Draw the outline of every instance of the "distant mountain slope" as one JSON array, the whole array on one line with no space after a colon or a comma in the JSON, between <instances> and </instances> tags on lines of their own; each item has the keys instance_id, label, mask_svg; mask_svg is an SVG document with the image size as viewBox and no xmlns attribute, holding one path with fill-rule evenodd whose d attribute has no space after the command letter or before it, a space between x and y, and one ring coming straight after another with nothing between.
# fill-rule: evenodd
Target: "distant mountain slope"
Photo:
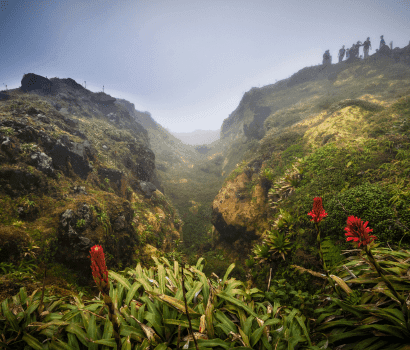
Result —
<instances>
[{"instance_id":1,"label":"distant mountain slope","mask_svg":"<svg viewBox=\"0 0 410 350\"><path fill-rule=\"evenodd\" d=\"M124 106L137 122L144 126L148 133L149 141L151 147L155 154L157 169L163 172L179 166L187 166L191 164L200 156L193 146L191 146L184 144L154 120L148 112L142 112L135 110L135 105L126 100L121 99L117 99L116 104Z\"/></svg>"},{"instance_id":2,"label":"distant mountain slope","mask_svg":"<svg viewBox=\"0 0 410 350\"><path fill-rule=\"evenodd\" d=\"M219 139L220 135L220 130L197 130L190 132L171 132L172 135L181 140L185 144L197 146L198 145L210 144L215 141Z\"/></svg>"}]
</instances>

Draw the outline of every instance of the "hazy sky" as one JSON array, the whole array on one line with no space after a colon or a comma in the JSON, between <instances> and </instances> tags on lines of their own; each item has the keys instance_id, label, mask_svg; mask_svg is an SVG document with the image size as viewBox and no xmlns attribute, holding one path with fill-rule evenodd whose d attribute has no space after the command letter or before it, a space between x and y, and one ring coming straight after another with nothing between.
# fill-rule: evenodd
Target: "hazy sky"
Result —
<instances>
[{"instance_id":1,"label":"hazy sky","mask_svg":"<svg viewBox=\"0 0 410 350\"><path fill-rule=\"evenodd\" d=\"M88 89L96 92L104 89L108 94L129 100L141 111L149 111L157 122L173 131L185 132L197 129L216 130L237 106L244 92L254 87L260 87L288 77L303 67L319 64L325 50L329 49L335 63L339 48L344 44L350 46L359 40L364 41L370 35L374 53L379 44L379 38L383 33L387 44L392 40L395 46L405 47L410 41L410 0L313 0L309 1L293 0L51 0L0 0L0 89L19 87L23 74L30 72L49 77L72 78L82 85L86 80Z\"/></svg>"}]
</instances>

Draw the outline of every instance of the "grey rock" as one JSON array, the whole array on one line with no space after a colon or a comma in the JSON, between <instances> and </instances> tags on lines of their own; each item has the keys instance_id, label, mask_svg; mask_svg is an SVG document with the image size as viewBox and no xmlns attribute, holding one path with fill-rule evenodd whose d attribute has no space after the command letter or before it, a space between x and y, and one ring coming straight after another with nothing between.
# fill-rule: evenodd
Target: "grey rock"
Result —
<instances>
[{"instance_id":1,"label":"grey rock","mask_svg":"<svg viewBox=\"0 0 410 350\"><path fill-rule=\"evenodd\" d=\"M118 188L121 188L121 181L125 179L125 175L126 174L121 171L116 169L100 168L98 170L98 177L99 175L101 181L104 181L105 178L108 178L110 181L110 183L114 183Z\"/></svg>"},{"instance_id":2,"label":"grey rock","mask_svg":"<svg viewBox=\"0 0 410 350\"><path fill-rule=\"evenodd\" d=\"M67 169L67 158L70 157L70 162L73 170L75 174L79 176L83 179L86 179L88 175L92 170L89 164L88 158L94 158L95 154L95 150L91 146L91 145L87 140L82 143L76 143L69 140L68 137L61 137L56 143L53 148L49 153L53 160L53 167L58 168Z\"/></svg>"},{"instance_id":3,"label":"grey rock","mask_svg":"<svg viewBox=\"0 0 410 350\"><path fill-rule=\"evenodd\" d=\"M115 231L119 231L123 230L126 226L126 222L125 217L124 215L120 215L115 221L113 227L113 228Z\"/></svg>"},{"instance_id":4,"label":"grey rock","mask_svg":"<svg viewBox=\"0 0 410 350\"><path fill-rule=\"evenodd\" d=\"M143 181L139 181L139 186L141 190L146 198L151 198L153 193L157 190L156 186L150 182Z\"/></svg>"},{"instance_id":5,"label":"grey rock","mask_svg":"<svg viewBox=\"0 0 410 350\"><path fill-rule=\"evenodd\" d=\"M55 177L55 171L53 167L52 166L52 158L46 155L45 153L41 152L35 152L30 155L31 160L31 164L32 164L39 170L51 177Z\"/></svg>"},{"instance_id":6,"label":"grey rock","mask_svg":"<svg viewBox=\"0 0 410 350\"><path fill-rule=\"evenodd\" d=\"M74 186L73 188L73 192L76 194L83 194L88 195L86 191L84 186Z\"/></svg>"}]
</instances>

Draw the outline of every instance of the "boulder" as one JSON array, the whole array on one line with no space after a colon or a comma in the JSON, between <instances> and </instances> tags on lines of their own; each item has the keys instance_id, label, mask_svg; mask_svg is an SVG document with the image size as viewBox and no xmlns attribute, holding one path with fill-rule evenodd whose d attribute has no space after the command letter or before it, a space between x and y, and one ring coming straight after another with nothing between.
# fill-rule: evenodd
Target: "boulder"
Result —
<instances>
[{"instance_id":1,"label":"boulder","mask_svg":"<svg viewBox=\"0 0 410 350\"><path fill-rule=\"evenodd\" d=\"M44 93L51 93L52 91L52 85L53 83L48 79L42 76L34 74L35 73L29 73L24 75L21 81L21 85L20 89L25 92L27 92L35 90L39 90L43 92Z\"/></svg>"},{"instance_id":2,"label":"boulder","mask_svg":"<svg viewBox=\"0 0 410 350\"><path fill-rule=\"evenodd\" d=\"M241 239L245 241L249 241L257 239L258 237L254 231L248 231L247 228L242 225L238 224L239 225L228 224L225 220L222 214L217 208L213 208L212 216L211 221L214 226L219 233L222 240L228 242L234 242L239 239Z\"/></svg>"},{"instance_id":3,"label":"boulder","mask_svg":"<svg viewBox=\"0 0 410 350\"><path fill-rule=\"evenodd\" d=\"M83 206L80 211L80 215L76 215L71 209L64 211L60 216L58 231L58 240L57 247L59 254L56 255L56 260L64 264L73 269L81 271L80 277L86 279L90 278L91 273L91 269L88 268L90 264L89 256L89 252L94 243L88 238L81 235L75 230L77 222L81 219L85 220L87 223L87 214L89 221L90 210L87 211L87 206Z\"/></svg>"},{"instance_id":4,"label":"boulder","mask_svg":"<svg viewBox=\"0 0 410 350\"><path fill-rule=\"evenodd\" d=\"M88 175L92 170L92 168L89 163L89 159L95 159L95 152L88 141L84 141L83 143L77 143L69 140L67 136L62 136L56 143L52 149L49 154L53 160L53 167L60 169L68 170L67 158L69 157L71 166L74 173L83 179L86 179Z\"/></svg>"},{"instance_id":5,"label":"boulder","mask_svg":"<svg viewBox=\"0 0 410 350\"><path fill-rule=\"evenodd\" d=\"M139 187L142 192L146 198L151 198L153 193L157 190L157 189L153 183L144 181L139 181Z\"/></svg>"},{"instance_id":6,"label":"boulder","mask_svg":"<svg viewBox=\"0 0 410 350\"><path fill-rule=\"evenodd\" d=\"M31 164L41 171L47 175L51 177L56 178L55 170L52 166L52 158L46 155L45 153L41 152L35 152L30 155L31 160L30 164Z\"/></svg>"},{"instance_id":7,"label":"boulder","mask_svg":"<svg viewBox=\"0 0 410 350\"><path fill-rule=\"evenodd\" d=\"M114 223L113 227L114 231L119 231L123 230L126 226L126 220L124 215L120 215L114 222Z\"/></svg>"},{"instance_id":8,"label":"boulder","mask_svg":"<svg viewBox=\"0 0 410 350\"><path fill-rule=\"evenodd\" d=\"M98 169L98 173L101 182L104 182L105 178L109 178L110 183L114 183L118 190L119 191L125 195L126 179L126 178L125 174L121 171L116 169L104 168L100 168Z\"/></svg>"}]
</instances>

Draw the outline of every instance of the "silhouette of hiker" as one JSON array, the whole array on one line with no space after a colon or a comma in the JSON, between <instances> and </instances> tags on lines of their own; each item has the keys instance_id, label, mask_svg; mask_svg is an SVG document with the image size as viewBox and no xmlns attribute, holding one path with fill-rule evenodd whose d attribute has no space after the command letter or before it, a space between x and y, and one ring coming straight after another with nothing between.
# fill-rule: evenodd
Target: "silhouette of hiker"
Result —
<instances>
[{"instance_id":1,"label":"silhouette of hiker","mask_svg":"<svg viewBox=\"0 0 410 350\"><path fill-rule=\"evenodd\" d=\"M386 46L385 41L383 37L383 35L381 35L380 40L381 38L380 42L379 51L385 44Z\"/></svg>"},{"instance_id":2,"label":"silhouette of hiker","mask_svg":"<svg viewBox=\"0 0 410 350\"><path fill-rule=\"evenodd\" d=\"M371 45L370 38L369 36L366 41L363 44L364 59L368 58L369 48L371 49Z\"/></svg>"},{"instance_id":3,"label":"silhouette of hiker","mask_svg":"<svg viewBox=\"0 0 410 350\"><path fill-rule=\"evenodd\" d=\"M330 50L326 50L323 56L323 65L331 64L331 57L329 51Z\"/></svg>"},{"instance_id":4,"label":"silhouette of hiker","mask_svg":"<svg viewBox=\"0 0 410 350\"><path fill-rule=\"evenodd\" d=\"M348 47L346 50L346 59L347 61L350 57L350 50Z\"/></svg>"},{"instance_id":5,"label":"silhouette of hiker","mask_svg":"<svg viewBox=\"0 0 410 350\"><path fill-rule=\"evenodd\" d=\"M344 44L341 49L339 51L339 63L342 62L343 59L346 51L345 48Z\"/></svg>"},{"instance_id":6,"label":"silhouette of hiker","mask_svg":"<svg viewBox=\"0 0 410 350\"><path fill-rule=\"evenodd\" d=\"M359 58L359 50L360 46L364 45L359 41L355 44L355 57L358 58Z\"/></svg>"},{"instance_id":7,"label":"silhouette of hiker","mask_svg":"<svg viewBox=\"0 0 410 350\"><path fill-rule=\"evenodd\" d=\"M356 48L355 44L352 44L352 45L349 52L349 57L351 60L356 57Z\"/></svg>"}]
</instances>

